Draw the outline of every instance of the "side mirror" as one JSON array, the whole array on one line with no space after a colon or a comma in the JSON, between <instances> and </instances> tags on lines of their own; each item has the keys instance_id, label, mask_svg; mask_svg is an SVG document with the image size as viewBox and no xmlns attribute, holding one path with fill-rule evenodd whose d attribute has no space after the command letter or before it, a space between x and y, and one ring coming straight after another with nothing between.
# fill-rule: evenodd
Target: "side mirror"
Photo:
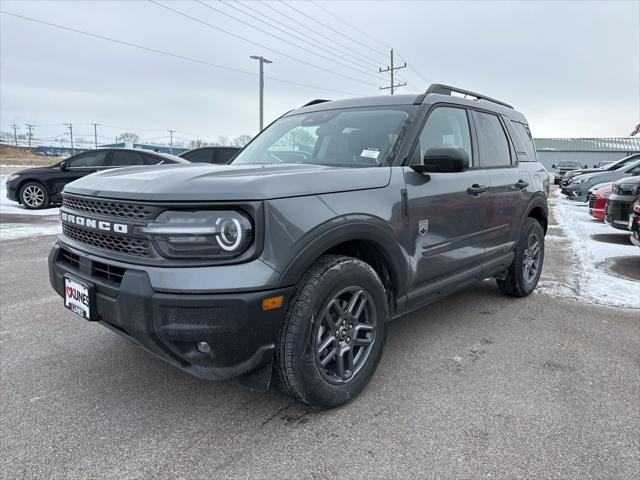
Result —
<instances>
[{"instance_id":1,"label":"side mirror","mask_svg":"<svg viewBox=\"0 0 640 480\"><path fill-rule=\"evenodd\" d=\"M60 170L63 171L63 172L68 170L68 165L66 161L62 161L60 164Z\"/></svg>"},{"instance_id":2,"label":"side mirror","mask_svg":"<svg viewBox=\"0 0 640 480\"><path fill-rule=\"evenodd\" d=\"M556 169L556 165L554 163L551 168L554 169Z\"/></svg>"},{"instance_id":3,"label":"side mirror","mask_svg":"<svg viewBox=\"0 0 640 480\"><path fill-rule=\"evenodd\" d=\"M583 165L583 168L586 169L588 168L588 165Z\"/></svg>"},{"instance_id":4,"label":"side mirror","mask_svg":"<svg viewBox=\"0 0 640 480\"><path fill-rule=\"evenodd\" d=\"M467 153L464 149L457 147L435 147L427 150L424 156L423 164L410 166L413 170L420 173L435 172L460 172L469 169L469 157Z\"/></svg>"}]
</instances>

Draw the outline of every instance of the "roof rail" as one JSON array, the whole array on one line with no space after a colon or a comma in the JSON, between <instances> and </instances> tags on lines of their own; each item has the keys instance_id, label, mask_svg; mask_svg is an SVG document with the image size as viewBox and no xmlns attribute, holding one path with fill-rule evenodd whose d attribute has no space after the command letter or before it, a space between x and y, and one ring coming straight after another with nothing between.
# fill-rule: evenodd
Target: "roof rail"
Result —
<instances>
[{"instance_id":1,"label":"roof rail","mask_svg":"<svg viewBox=\"0 0 640 480\"><path fill-rule=\"evenodd\" d=\"M474 92L454 87L441 84L431 84L426 92L418 96L413 103L417 105L421 104L425 97L430 94L452 95L452 92L474 97L479 100L484 100L501 105L514 110L514 107L508 104L487 96Z\"/></svg>"},{"instance_id":2,"label":"roof rail","mask_svg":"<svg viewBox=\"0 0 640 480\"><path fill-rule=\"evenodd\" d=\"M328 102L331 100L321 99L314 99L305 104L300 107L301 108L318 104L321 103Z\"/></svg>"}]
</instances>

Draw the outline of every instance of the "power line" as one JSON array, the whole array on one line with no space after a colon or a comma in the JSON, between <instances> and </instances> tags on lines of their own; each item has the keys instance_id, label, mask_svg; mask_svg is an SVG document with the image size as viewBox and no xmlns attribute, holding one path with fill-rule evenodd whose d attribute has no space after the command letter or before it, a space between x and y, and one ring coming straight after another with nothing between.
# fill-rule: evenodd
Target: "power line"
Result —
<instances>
[{"instance_id":1,"label":"power line","mask_svg":"<svg viewBox=\"0 0 640 480\"><path fill-rule=\"evenodd\" d=\"M285 28L286 31L291 30L304 37L311 39L314 45L321 45L334 51L339 51L343 58L349 58L354 59L362 66L366 68L377 67L378 63L369 59L365 56L358 53L350 53L349 49L336 42L334 39L325 36L320 33L315 31L308 27L303 31L291 24L297 21L294 20L285 26L280 20L268 15L263 11L256 10L246 3L241 3L236 0L232 3L243 6L242 8L247 9L260 16L266 18L275 23ZM267 4L263 5L276 12L281 17L292 18ZM310 31L321 37L327 39L330 43L325 42L315 37L310 37ZM226 0L218 0L226 4L231 3ZM238 10L238 6L232 7Z\"/></svg>"},{"instance_id":2,"label":"power line","mask_svg":"<svg viewBox=\"0 0 640 480\"><path fill-rule=\"evenodd\" d=\"M181 55L125 41L120 40L102 35L88 32L38 19L0 10L0 14L8 15L17 18L76 33L129 47L191 62L211 67L251 76L257 76L256 73L243 70L214 63L207 61ZM266 75L265 78L282 83L301 87L353 96L358 96L362 94L332 89L283 79Z\"/></svg>"},{"instance_id":3,"label":"power line","mask_svg":"<svg viewBox=\"0 0 640 480\"><path fill-rule=\"evenodd\" d=\"M290 16L268 3L263 0L257 0L265 7L266 7L289 20L295 23L299 23L307 29L317 35L333 43L336 43L335 39L329 37L307 25L301 23L300 20L294 18ZM345 46L341 44L336 44L344 50L347 50L358 56L366 59L372 63L370 64L377 65L379 60L374 59L359 52L349 47ZM306 34L308 35L308 31Z\"/></svg>"},{"instance_id":4,"label":"power line","mask_svg":"<svg viewBox=\"0 0 640 480\"><path fill-rule=\"evenodd\" d=\"M368 82L346 75L335 72L307 61L266 46L209 23L163 4L160 3L155 0L146 0L155 5L208 27L239 39L251 44L270 51L301 63L334 75L367 85L372 86L376 86L375 84Z\"/></svg>"},{"instance_id":5,"label":"power line","mask_svg":"<svg viewBox=\"0 0 640 480\"><path fill-rule=\"evenodd\" d=\"M375 63L364 61L354 55L335 51L335 47L327 43L314 39L314 42L308 40L303 36L297 35L290 32L292 31L308 37L308 32L301 32L290 25L285 28L279 21L275 20L261 12L256 11L244 3L232 2L224 0L218 0L233 9L239 12L267 25L315 48L319 48L318 44L334 50L332 53L339 58L348 61L353 62L366 69L373 65L377 67ZM243 8L255 13L255 15L239 8L239 4ZM265 18L269 19L268 23Z\"/></svg>"},{"instance_id":6,"label":"power line","mask_svg":"<svg viewBox=\"0 0 640 480\"><path fill-rule=\"evenodd\" d=\"M347 26L351 29L372 40L376 42L380 45L386 48L390 48L378 39L361 30L354 25L345 21L345 20L336 15L329 10L322 6L315 0L310 0L315 6ZM419 78L427 84L431 83L423 77L415 68L409 65L408 69L412 70ZM406 62L407 60L403 56L396 52L397 56Z\"/></svg>"},{"instance_id":7,"label":"power line","mask_svg":"<svg viewBox=\"0 0 640 480\"><path fill-rule=\"evenodd\" d=\"M347 35L318 20L295 7L287 3L282 0L277 0L281 3L289 8L310 19L322 26L345 38L350 41L370 50L382 56L386 56L386 55L374 49L370 46L358 41Z\"/></svg>"},{"instance_id":8,"label":"power line","mask_svg":"<svg viewBox=\"0 0 640 480\"><path fill-rule=\"evenodd\" d=\"M352 65L344 63L327 56L315 52L307 48L260 28L242 20L223 11L200 0L194 0L194 1L211 10L217 12L242 24L259 31L287 44L321 58L352 70L371 76L375 77L375 74L369 71L356 68Z\"/></svg>"},{"instance_id":9,"label":"power line","mask_svg":"<svg viewBox=\"0 0 640 480\"><path fill-rule=\"evenodd\" d=\"M351 30L355 30L355 31L376 42L380 45L386 49L390 48L378 39L357 28L353 23L348 23L343 19L322 6L315 0L310 0L315 6L329 15L335 19L346 25Z\"/></svg>"}]
</instances>

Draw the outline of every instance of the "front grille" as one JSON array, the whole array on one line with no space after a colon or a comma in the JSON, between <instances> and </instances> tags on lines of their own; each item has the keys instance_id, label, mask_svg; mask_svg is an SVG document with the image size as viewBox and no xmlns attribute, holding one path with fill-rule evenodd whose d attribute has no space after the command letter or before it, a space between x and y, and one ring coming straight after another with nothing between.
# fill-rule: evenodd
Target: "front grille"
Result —
<instances>
[{"instance_id":1,"label":"front grille","mask_svg":"<svg viewBox=\"0 0 640 480\"><path fill-rule=\"evenodd\" d=\"M95 276L103 278L115 283L120 284L125 273L126 269L112 265L99 262L93 262L93 269L92 267L93 275Z\"/></svg>"},{"instance_id":2,"label":"front grille","mask_svg":"<svg viewBox=\"0 0 640 480\"><path fill-rule=\"evenodd\" d=\"M588 203L589 205L589 211L592 212L594 208L596 201L596 197L594 194L590 194Z\"/></svg>"},{"instance_id":3,"label":"front grille","mask_svg":"<svg viewBox=\"0 0 640 480\"><path fill-rule=\"evenodd\" d=\"M63 234L71 239L90 246L107 250L118 253L140 257L147 257L151 256L150 242L146 240L101 233L95 231L82 229L66 224L62 225Z\"/></svg>"},{"instance_id":4,"label":"front grille","mask_svg":"<svg viewBox=\"0 0 640 480\"><path fill-rule=\"evenodd\" d=\"M140 204L121 202L110 200L99 200L84 198L67 194L63 194L63 206L69 209L101 215L112 216L125 219L140 220L152 220L158 212L158 208Z\"/></svg>"}]
</instances>

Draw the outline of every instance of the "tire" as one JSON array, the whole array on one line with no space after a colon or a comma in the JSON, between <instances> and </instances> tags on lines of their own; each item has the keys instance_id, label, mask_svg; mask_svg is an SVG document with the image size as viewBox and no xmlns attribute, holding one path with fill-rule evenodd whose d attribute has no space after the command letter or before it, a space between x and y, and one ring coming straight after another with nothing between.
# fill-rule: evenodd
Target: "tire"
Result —
<instances>
[{"instance_id":1,"label":"tire","mask_svg":"<svg viewBox=\"0 0 640 480\"><path fill-rule=\"evenodd\" d=\"M20 203L27 209L33 209L31 210L48 208L50 204L50 198L45 186L38 182L29 182L22 186L20 193Z\"/></svg>"},{"instance_id":2,"label":"tire","mask_svg":"<svg viewBox=\"0 0 640 480\"><path fill-rule=\"evenodd\" d=\"M534 218L529 217L525 220L520 237L515 249L515 257L503 280L496 280L500 291L507 295L517 297L524 297L529 295L535 288L539 280L543 265L544 259L544 233L541 224Z\"/></svg>"},{"instance_id":3,"label":"tire","mask_svg":"<svg viewBox=\"0 0 640 480\"><path fill-rule=\"evenodd\" d=\"M375 372L382 354L385 338L385 324L389 313L386 291L378 275L369 264L351 257L330 255L321 257L305 274L298 284L295 295L290 303L282 326L274 364L275 374L285 392L308 405L319 408L332 408L346 403L358 395L366 386Z\"/></svg>"}]
</instances>

